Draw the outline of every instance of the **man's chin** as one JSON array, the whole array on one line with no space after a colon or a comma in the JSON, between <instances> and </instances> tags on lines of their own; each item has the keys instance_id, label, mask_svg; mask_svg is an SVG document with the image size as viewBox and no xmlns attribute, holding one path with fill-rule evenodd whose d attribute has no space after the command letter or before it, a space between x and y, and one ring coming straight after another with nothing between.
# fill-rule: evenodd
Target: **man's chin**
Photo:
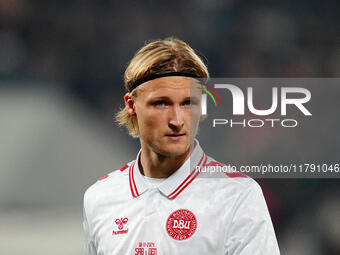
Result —
<instances>
[{"instance_id":1,"label":"man's chin","mask_svg":"<svg viewBox=\"0 0 340 255\"><path fill-rule=\"evenodd\" d=\"M175 157L184 155L187 151L174 151L176 152L170 151L162 151L160 154L167 157Z\"/></svg>"},{"instance_id":2,"label":"man's chin","mask_svg":"<svg viewBox=\"0 0 340 255\"><path fill-rule=\"evenodd\" d=\"M168 157L173 157L180 156L185 154L190 150L190 146L188 145L174 145L168 144L165 146L163 146L159 148L157 148L157 152L161 155Z\"/></svg>"}]
</instances>

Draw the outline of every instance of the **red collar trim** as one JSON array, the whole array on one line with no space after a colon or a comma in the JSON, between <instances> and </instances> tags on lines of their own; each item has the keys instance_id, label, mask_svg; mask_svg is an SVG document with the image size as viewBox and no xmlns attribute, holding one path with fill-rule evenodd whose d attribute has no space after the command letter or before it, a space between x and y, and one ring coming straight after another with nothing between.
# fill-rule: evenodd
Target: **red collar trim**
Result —
<instances>
[{"instance_id":1,"label":"red collar trim","mask_svg":"<svg viewBox=\"0 0 340 255\"><path fill-rule=\"evenodd\" d=\"M195 169L199 169L206 164L207 158L207 156L204 152L199 162L195 168L187 177L172 193L167 196L172 199L173 199L177 197L195 178L199 175L200 171Z\"/></svg>"},{"instance_id":2,"label":"red collar trim","mask_svg":"<svg viewBox=\"0 0 340 255\"><path fill-rule=\"evenodd\" d=\"M135 160L130 166L129 171L129 183L131 191L133 197L139 196L139 195L136 184L134 178L134 166L136 162Z\"/></svg>"}]
</instances>

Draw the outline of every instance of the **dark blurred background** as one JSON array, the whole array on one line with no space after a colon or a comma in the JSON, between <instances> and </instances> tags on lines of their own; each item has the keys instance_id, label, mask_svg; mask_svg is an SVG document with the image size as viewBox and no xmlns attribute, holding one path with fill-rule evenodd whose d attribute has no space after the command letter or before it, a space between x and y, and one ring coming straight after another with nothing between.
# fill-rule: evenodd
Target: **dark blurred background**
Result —
<instances>
[{"instance_id":1,"label":"dark blurred background","mask_svg":"<svg viewBox=\"0 0 340 255\"><path fill-rule=\"evenodd\" d=\"M222 0L198 1L156 1L62 0L56 1L0 0L0 226L0 252L4 254L82 254L82 196L86 188L106 173L118 168L134 158L139 146L138 140L131 138L114 123L113 116L122 105L125 91L123 87L123 73L133 54L149 40L174 36L186 41L198 52L207 64L212 77L337 77L340 73L340 5L338 1L250 1ZM338 180L322 179L267 179L260 180L271 212L282 254L340 254L340 204L338 199L340 192ZM339 134L333 133L334 139L339 141Z\"/></svg>"}]
</instances>

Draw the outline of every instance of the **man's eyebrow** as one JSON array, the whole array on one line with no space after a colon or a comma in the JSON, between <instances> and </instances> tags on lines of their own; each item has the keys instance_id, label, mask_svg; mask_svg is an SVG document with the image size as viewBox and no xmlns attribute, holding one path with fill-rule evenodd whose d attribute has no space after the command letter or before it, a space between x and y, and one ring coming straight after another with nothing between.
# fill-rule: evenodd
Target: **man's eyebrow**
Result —
<instances>
[{"instance_id":1,"label":"man's eyebrow","mask_svg":"<svg viewBox=\"0 0 340 255\"><path fill-rule=\"evenodd\" d=\"M153 97L152 97L148 100L152 101L163 100L169 101L173 101L172 100L170 97L166 96L155 96ZM188 96L186 97L185 97L181 100L182 102L190 100L199 100L199 98L197 97L192 96Z\"/></svg>"},{"instance_id":2,"label":"man's eyebrow","mask_svg":"<svg viewBox=\"0 0 340 255\"><path fill-rule=\"evenodd\" d=\"M189 97L185 97L183 100L183 101L195 99L194 97L188 96Z\"/></svg>"},{"instance_id":3,"label":"man's eyebrow","mask_svg":"<svg viewBox=\"0 0 340 255\"><path fill-rule=\"evenodd\" d=\"M166 96L153 96L149 99L152 100L170 100L170 98Z\"/></svg>"}]
</instances>

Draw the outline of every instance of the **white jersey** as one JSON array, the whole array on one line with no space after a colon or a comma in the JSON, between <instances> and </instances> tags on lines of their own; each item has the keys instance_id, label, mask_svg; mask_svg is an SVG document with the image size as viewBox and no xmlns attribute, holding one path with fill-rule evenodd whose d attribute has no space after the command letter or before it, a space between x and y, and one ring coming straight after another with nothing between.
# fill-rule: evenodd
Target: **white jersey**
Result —
<instances>
[{"instance_id":1,"label":"white jersey","mask_svg":"<svg viewBox=\"0 0 340 255\"><path fill-rule=\"evenodd\" d=\"M219 164L204 153L196 140L196 145L189 159L172 175L156 186L147 182L138 167L139 153L136 160L129 163L119 170L115 171L104 177L89 188L84 194L84 214L85 250L87 255L120 255L124 254L141 255L187 254L242 255L279 255L279 250L269 213L260 187L253 179L238 173L229 173L209 178L207 173L197 170L205 166L211 166Z\"/></svg>"}]
</instances>

